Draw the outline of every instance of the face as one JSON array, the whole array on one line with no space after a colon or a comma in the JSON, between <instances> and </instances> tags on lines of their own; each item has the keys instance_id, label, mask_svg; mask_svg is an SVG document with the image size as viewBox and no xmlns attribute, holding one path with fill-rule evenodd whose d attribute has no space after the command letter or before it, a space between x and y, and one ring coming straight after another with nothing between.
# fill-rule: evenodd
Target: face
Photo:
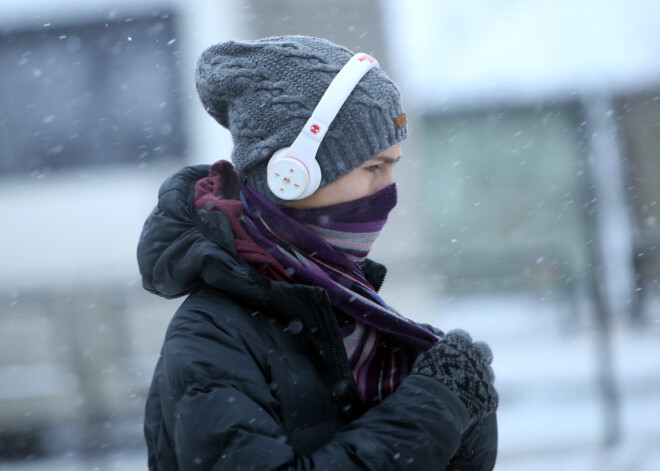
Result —
<instances>
[{"instance_id":1,"label":"face","mask_svg":"<svg viewBox=\"0 0 660 471\"><path fill-rule=\"evenodd\" d=\"M308 197L298 200L288 201L286 205L300 209L318 208L351 201L374 194L386 187L394 183L393 167L401 159L401 144L397 143L339 179L321 188Z\"/></svg>"}]
</instances>

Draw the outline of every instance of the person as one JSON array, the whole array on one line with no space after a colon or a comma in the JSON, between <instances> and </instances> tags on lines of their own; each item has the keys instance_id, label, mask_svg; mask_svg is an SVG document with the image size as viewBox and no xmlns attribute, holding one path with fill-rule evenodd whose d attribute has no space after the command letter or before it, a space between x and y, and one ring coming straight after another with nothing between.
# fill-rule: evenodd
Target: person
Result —
<instances>
[{"instance_id":1,"label":"person","mask_svg":"<svg viewBox=\"0 0 660 471\"><path fill-rule=\"evenodd\" d=\"M230 41L209 47L197 62L196 85L205 110L233 135L232 161L183 168L160 187L157 205L145 223L138 246L138 262L145 289L169 299L187 295L168 327L145 407L145 430L150 470L492 470L497 448L497 400L489 346L458 330L445 333L435 327L420 325L400 315L377 294L387 270L366 256L398 199L392 168L399 160L408 129L398 88L369 55L359 55L324 39L300 36L283 36L250 41ZM277 193L279 183L269 184L268 164L273 154L295 142L329 86L352 57L373 63L338 107L313 156L322 172L319 188L306 197L283 199Z\"/></svg>"}]
</instances>

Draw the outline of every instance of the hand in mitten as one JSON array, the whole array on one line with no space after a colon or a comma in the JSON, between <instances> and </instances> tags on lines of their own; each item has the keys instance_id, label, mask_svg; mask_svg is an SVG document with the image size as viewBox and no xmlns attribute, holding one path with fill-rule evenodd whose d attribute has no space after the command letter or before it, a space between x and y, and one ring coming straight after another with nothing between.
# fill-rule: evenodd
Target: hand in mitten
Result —
<instances>
[{"instance_id":1,"label":"hand in mitten","mask_svg":"<svg viewBox=\"0 0 660 471\"><path fill-rule=\"evenodd\" d=\"M419 374L434 378L442 383L456 394L466 406L472 418L479 418L497 409L498 401L498 395L493 385L494 381L494 373L491 365L493 356L491 350L485 342L473 342L469 334L462 330L454 330L449 332L427 351L420 354L412 367L411 374Z\"/></svg>"}]
</instances>

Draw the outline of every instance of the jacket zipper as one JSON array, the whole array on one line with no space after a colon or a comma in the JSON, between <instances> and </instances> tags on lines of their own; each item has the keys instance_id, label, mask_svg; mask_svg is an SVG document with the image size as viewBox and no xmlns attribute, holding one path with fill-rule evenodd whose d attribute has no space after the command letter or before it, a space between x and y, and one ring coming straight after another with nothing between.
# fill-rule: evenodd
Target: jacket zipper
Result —
<instances>
[{"instance_id":1,"label":"jacket zipper","mask_svg":"<svg viewBox=\"0 0 660 471\"><path fill-rule=\"evenodd\" d=\"M357 389L350 366L344 365L348 362L347 358L340 356L338 344L341 344L341 348L344 349L343 340L338 339L331 323L333 319L328 315L321 316L324 320L327 340L326 344L331 348L324 350L324 356L329 366L333 372L333 384L344 384L347 386L338 398L343 405L342 412L352 416L359 413L355 407L362 404ZM330 314L335 315L331 311Z\"/></svg>"}]
</instances>

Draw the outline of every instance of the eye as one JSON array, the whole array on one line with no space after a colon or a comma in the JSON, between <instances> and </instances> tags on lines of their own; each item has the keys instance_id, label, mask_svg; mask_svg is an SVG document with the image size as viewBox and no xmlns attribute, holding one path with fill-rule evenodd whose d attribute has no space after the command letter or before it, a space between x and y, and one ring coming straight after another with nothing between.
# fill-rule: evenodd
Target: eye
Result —
<instances>
[{"instance_id":1,"label":"eye","mask_svg":"<svg viewBox=\"0 0 660 471\"><path fill-rule=\"evenodd\" d=\"M370 172L374 172L380 168L380 166L378 165L369 165L371 166L366 166L362 168Z\"/></svg>"}]
</instances>

